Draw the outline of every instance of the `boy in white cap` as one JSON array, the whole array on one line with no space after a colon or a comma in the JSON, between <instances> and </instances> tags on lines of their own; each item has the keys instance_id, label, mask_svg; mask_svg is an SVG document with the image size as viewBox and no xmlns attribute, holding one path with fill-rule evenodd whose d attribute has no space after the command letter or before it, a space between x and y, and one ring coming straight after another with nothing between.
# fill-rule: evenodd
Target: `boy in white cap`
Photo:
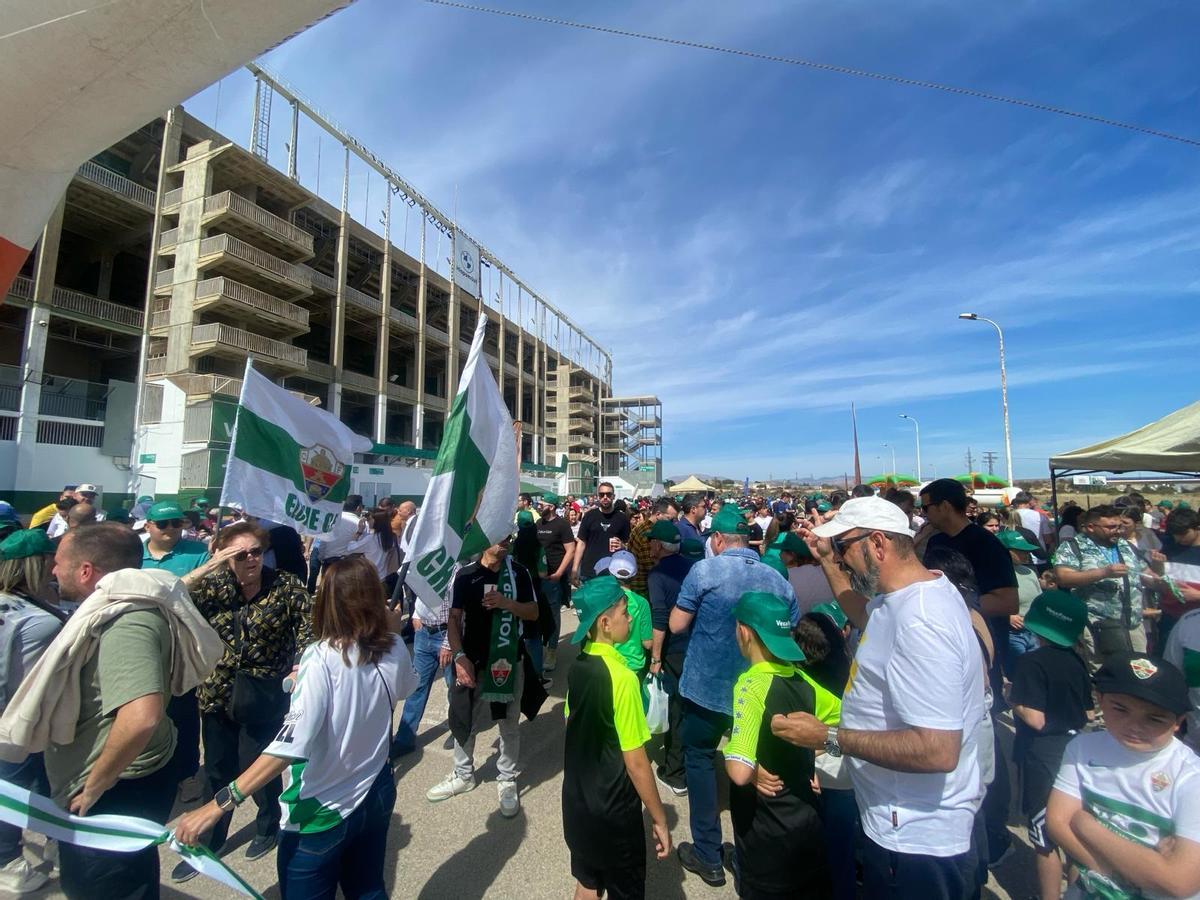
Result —
<instances>
[{"instance_id":1,"label":"boy in white cap","mask_svg":"<svg viewBox=\"0 0 1200 900\"><path fill-rule=\"evenodd\" d=\"M596 568L596 575L610 574L619 582L626 596L631 625L627 638L615 645L628 667L642 680L648 670L647 653L653 645L653 632L652 613L648 600L628 586L629 580L638 573L637 560L631 552L622 550L599 561Z\"/></svg>"}]
</instances>

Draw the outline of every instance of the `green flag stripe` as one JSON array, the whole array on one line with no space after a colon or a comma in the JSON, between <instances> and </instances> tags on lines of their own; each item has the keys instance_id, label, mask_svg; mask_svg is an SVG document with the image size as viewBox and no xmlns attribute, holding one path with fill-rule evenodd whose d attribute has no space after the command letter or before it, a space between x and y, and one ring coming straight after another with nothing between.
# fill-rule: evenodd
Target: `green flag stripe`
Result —
<instances>
[{"instance_id":1,"label":"green flag stripe","mask_svg":"<svg viewBox=\"0 0 1200 900\"><path fill-rule=\"evenodd\" d=\"M64 818L46 812L30 804L23 803L5 796L0 796L0 806L29 816L30 820L36 820L71 831L91 833L95 835L137 840L144 840L151 845L163 843L170 837L165 828L159 837L151 837L138 832L74 823Z\"/></svg>"},{"instance_id":2,"label":"green flag stripe","mask_svg":"<svg viewBox=\"0 0 1200 900\"><path fill-rule=\"evenodd\" d=\"M303 494L306 490L299 456L304 448L283 428L253 412L243 405L238 407L235 442L231 452L234 457L256 468L264 470L289 481ZM323 499L332 502L342 502L349 493L351 467L346 465L340 479Z\"/></svg>"},{"instance_id":3,"label":"green flag stripe","mask_svg":"<svg viewBox=\"0 0 1200 900\"><path fill-rule=\"evenodd\" d=\"M471 421L467 409L467 390L456 395L444 433L433 476L452 473L452 486L447 511L447 524L463 540L458 559L462 560L480 552L491 544L490 540L477 528L471 527L482 492L486 484L490 470L489 463L470 437Z\"/></svg>"}]
</instances>

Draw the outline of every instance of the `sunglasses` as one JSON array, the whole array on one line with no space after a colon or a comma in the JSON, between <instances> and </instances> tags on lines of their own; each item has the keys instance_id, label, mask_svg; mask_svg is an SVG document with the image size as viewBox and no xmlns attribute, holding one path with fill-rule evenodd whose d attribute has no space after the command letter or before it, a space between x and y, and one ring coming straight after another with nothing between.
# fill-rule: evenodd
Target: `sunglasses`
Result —
<instances>
[{"instance_id":1,"label":"sunglasses","mask_svg":"<svg viewBox=\"0 0 1200 900\"><path fill-rule=\"evenodd\" d=\"M845 556L848 548L857 542L869 537L872 532L869 531L848 539L841 538L840 536L831 538L831 543L832 547L839 556Z\"/></svg>"},{"instance_id":2,"label":"sunglasses","mask_svg":"<svg viewBox=\"0 0 1200 900\"><path fill-rule=\"evenodd\" d=\"M165 520L154 522L157 527L161 529L172 528L181 528L184 524L183 520L177 519L173 519L169 520Z\"/></svg>"},{"instance_id":3,"label":"sunglasses","mask_svg":"<svg viewBox=\"0 0 1200 900\"><path fill-rule=\"evenodd\" d=\"M598 492L597 495L599 497L611 497L615 496L615 492Z\"/></svg>"},{"instance_id":4,"label":"sunglasses","mask_svg":"<svg viewBox=\"0 0 1200 900\"><path fill-rule=\"evenodd\" d=\"M240 551L231 558L238 563L245 562L249 559L260 559L263 555L264 551L261 547L258 547L247 550Z\"/></svg>"}]
</instances>

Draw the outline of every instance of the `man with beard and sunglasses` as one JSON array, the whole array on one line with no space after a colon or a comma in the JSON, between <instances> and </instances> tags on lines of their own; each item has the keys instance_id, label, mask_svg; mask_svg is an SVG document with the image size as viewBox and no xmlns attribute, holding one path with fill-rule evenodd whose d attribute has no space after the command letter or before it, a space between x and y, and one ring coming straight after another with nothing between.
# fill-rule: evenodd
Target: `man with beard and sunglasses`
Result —
<instances>
[{"instance_id":1,"label":"man with beard and sunglasses","mask_svg":"<svg viewBox=\"0 0 1200 900\"><path fill-rule=\"evenodd\" d=\"M614 506L615 491L611 482L601 482L598 486L597 495L598 506L585 513L580 524L573 563L573 584L595 577L595 564L616 551L623 549L630 536L630 522L625 512Z\"/></svg>"},{"instance_id":2,"label":"man with beard and sunglasses","mask_svg":"<svg viewBox=\"0 0 1200 900\"><path fill-rule=\"evenodd\" d=\"M863 894L870 897L963 898L974 888L975 861L970 832L983 795L977 752L978 732L984 715L982 656L960 593L941 573L928 571L914 552L912 531L904 511L878 496L850 499L832 520L816 527L806 536L812 553L819 560L839 603L854 625L864 630L844 695L840 725L831 728L806 712L773 719L773 733L799 746L846 757L865 833Z\"/></svg>"}]
</instances>

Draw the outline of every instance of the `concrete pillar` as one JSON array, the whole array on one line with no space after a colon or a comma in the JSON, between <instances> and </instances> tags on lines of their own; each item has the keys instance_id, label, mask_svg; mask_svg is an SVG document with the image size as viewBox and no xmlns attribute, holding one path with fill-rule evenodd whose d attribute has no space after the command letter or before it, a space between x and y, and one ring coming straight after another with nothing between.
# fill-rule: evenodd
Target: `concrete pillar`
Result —
<instances>
[{"instance_id":1,"label":"concrete pillar","mask_svg":"<svg viewBox=\"0 0 1200 900\"><path fill-rule=\"evenodd\" d=\"M39 239L36 252L32 303L27 313L22 352L20 409L16 437L16 462L14 484L17 489L26 489L35 483L36 445L38 418L51 311L51 303L57 266L65 205L65 196L55 208ZM74 477L64 473L63 478Z\"/></svg>"},{"instance_id":2,"label":"concrete pillar","mask_svg":"<svg viewBox=\"0 0 1200 900\"><path fill-rule=\"evenodd\" d=\"M413 413L413 428L414 446L419 449L423 449L424 431L426 351L427 295L426 243L426 218L422 210L417 308L417 325L415 371L414 375L416 400Z\"/></svg>"},{"instance_id":3,"label":"concrete pillar","mask_svg":"<svg viewBox=\"0 0 1200 900\"><path fill-rule=\"evenodd\" d=\"M199 158L185 165L178 227L179 233L174 256L174 281L168 314L167 373L187 372L191 367L191 355L196 287L199 274L198 263L202 233L201 221L204 210L204 200L212 191L212 170L208 159Z\"/></svg>"},{"instance_id":4,"label":"concrete pillar","mask_svg":"<svg viewBox=\"0 0 1200 900\"><path fill-rule=\"evenodd\" d=\"M340 416L343 371L344 365L346 292L348 273L348 248L350 237L350 220L348 204L350 149L346 146L344 160L344 174L338 238L335 279L337 288L331 339L331 363L334 380L329 392L329 411L336 416Z\"/></svg>"},{"instance_id":5,"label":"concrete pillar","mask_svg":"<svg viewBox=\"0 0 1200 900\"><path fill-rule=\"evenodd\" d=\"M450 288L448 308L448 341L449 345L447 370L447 410L451 406L458 389L460 350L459 344L460 338L460 308L461 302L453 277L453 264L450 271ZM453 241L451 258L453 261Z\"/></svg>"},{"instance_id":6,"label":"concrete pillar","mask_svg":"<svg viewBox=\"0 0 1200 900\"><path fill-rule=\"evenodd\" d=\"M113 271L116 252L110 248L105 248L102 252L99 263L99 276L96 296L101 299L110 300Z\"/></svg>"},{"instance_id":7,"label":"concrete pillar","mask_svg":"<svg viewBox=\"0 0 1200 900\"><path fill-rule=\"evenodd\" d=\"M376 399L374 441L378 443L385 443L388 400L389 368L391 276L391 252L392 246L390 238L391 206L392 193L389 185L386 195L384 223L384 253L381 265L380 284L381 315L377 338Z\"/></svg>"}]
</instances>

